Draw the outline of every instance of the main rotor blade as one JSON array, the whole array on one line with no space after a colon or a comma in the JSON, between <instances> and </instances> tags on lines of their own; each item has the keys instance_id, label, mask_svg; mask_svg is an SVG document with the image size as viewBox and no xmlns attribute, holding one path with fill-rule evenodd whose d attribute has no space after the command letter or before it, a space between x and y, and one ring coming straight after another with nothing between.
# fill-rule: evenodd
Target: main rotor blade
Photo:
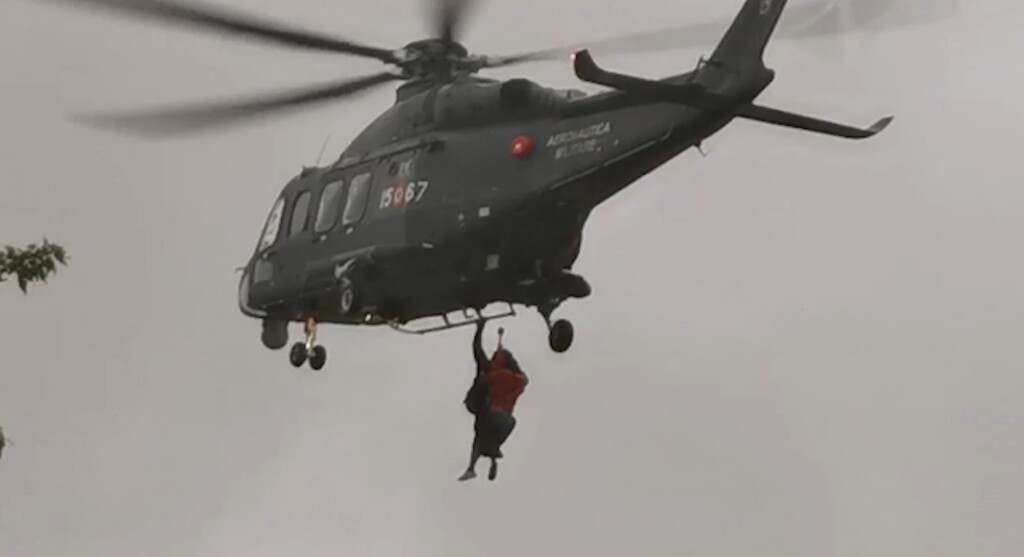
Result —
<instances>
[{"instance_id":1,"label":"main rotor blade","mask_svg":"<svg viewBox=\"0 0 1024 557\"><path fill-rule=\"evenodd\" d=\"M855 17L842 19L837 16L842 8L836 0L812 0L786 8L775 34L776 38L808 38L828 36L856 31L885 29L939 21L955 14L958 7L957 0L861 0L851 3ZM564 60L583 48L602 55L627 54L713 46L719 41L733 20L734 14L725 17L647 32L506 56L488 57L483 67L493 68L534 61Z\"/></svg>"},{"instance_id":2,"label":"main rotor blade","mask_svg":"<svg viewBox=\"0 0 1024 557\"><path fill-rule=\"evenodd\" d=\"M164 0L48 0L77 5L81 7L93 6L122 12L132 15L180 24L193 29L199 28L248 37L292 47L369 57L393 64L398 60L392 51L313 33L308 31L271 22L226 9Z\"/></svg>"},{"instance_id":3,"label":"main rotor blade","mask_svg":"<svg viewBox=\"0 0 1024 557\"><path fill-rule=\"evenodd\" d=\"M103 127L154 137L195 132L214 127L235 124L261 117L352 95L393 80L401 80L400 76L388 73L379 73L362 77L300 90L273 93L251 98L148 111L138 113L79 116L77 120Z\"/></svg>"},{"instance_id":4,"label":"main rotor blade","mask_svg":"<svg viewBox=\"0 0 1024 557\"><path fill-rule=\"evenodd\" d=\"M450 52L452 43L456 40L455 37L458 26L463 20L469 6L470 0L434 0L437 4L436 8L438 15L438 37L441 39L445 55Z\"/></svg>"}]
</instances>

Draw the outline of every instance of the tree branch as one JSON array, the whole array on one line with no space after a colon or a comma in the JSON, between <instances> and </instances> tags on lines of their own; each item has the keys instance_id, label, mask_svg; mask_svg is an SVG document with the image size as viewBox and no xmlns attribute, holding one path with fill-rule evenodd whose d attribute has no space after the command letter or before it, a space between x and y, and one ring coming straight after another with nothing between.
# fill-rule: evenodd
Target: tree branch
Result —
<instances>
[{"instance_id":1,"label":"tree branch","mask_svg":"<svg viewBox=\"0 0 1024 557\"><path fill-rule=\"evenodd\" d=\"M0 283L5 282L10 276L15 276L19 287L23 293L27 293L28 285L33 282L39 282L46 283L49 277L57 271L57 263L65 267L69 259L65 249L61 246L50 242L45 237L41 246L33 243L22 249L7 246L0 253Z\"/></svg>"}]
</instances>

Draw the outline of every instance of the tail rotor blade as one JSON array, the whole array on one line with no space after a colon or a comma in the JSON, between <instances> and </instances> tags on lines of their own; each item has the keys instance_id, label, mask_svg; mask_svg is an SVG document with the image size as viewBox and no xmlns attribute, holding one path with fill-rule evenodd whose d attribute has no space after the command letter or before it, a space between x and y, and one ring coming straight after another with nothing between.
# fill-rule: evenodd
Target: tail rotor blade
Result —
<instances>
[{"instance_id":1,"label":"tail rotor blade","mask_svg":"<svg viewBox=\"0 0 1024 557\"><path fill-rule=\"evenodd\" d=\"M863 41L864 35L858 32L856 25L855 15L850 11L849 0L833 0L833 4L836 14L838 26L841 30L845 31L840 39L841 57L846 58L849 54L850 48L864 45Z\"/></svg>"},{"instance_id":2,"label":"tail rotor blade","mask_svg":"<svg viewBox=\"0 0 1024 557\"><path fill-rule=\"evenodd\" d=\"M799 38L819 37L851 33L868 33L911 26L922 25L946 20L956 15L959 10L960 0L815 0L804 4L796 5L788 9L791 13L780 22L780 33L786 37Z\"/></svg>"}]
</instances>

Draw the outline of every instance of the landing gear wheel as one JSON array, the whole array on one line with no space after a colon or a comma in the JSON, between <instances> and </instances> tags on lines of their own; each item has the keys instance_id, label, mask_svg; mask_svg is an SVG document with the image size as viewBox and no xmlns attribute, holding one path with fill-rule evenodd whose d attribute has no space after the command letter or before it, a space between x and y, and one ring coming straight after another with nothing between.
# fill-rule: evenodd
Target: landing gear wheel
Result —
<instances>
[{"instance_id":1,"label":"landing gear wheel","mask_svg":"<svg viewBox=\"0 0 1024 557\"><path fill-rule=\"evenodd\" d=\"M289 356L290 361L293 366L297 368L302 366L306 362L307 356L307 352L305 344L301 342L297 342L292 345Z\"/></svg>"},{"instance_id":2,"label":"landing gear wheel","mask_svg":"<svg viewBox=\"0 0 1024 557\"><path fill-rule=\"evenodd\" d=\"M326 350L323 346L319 345L314 346L309 356L309 363L312 369L319 370L323 368L326 362L327 355Z\"/></svg>"},{"instance_id":3,"label":"landing gear wheel","mask_svg":"<svg viewBox=\"0 0 1024 557\"><path fill-rule=\"evenodd\" d=\"M557 353L564 353L571 347L574 337L574 329L571 322L564 319L560 319L552 324L549 330L549 344L551 349Z\"/></svg>"},{"instance_id":4,"label":"landing gear wheel","mask_svg":"<svg viewBox=\"0 0 1024 557\"><path fill-rule=\"evenodd\" d=\"M262 328L261 341L266 348L273 350L279 350L287 346L288 338L287 322L282 320L275 320L265 319L262 324Z\"/></svg>"}]
</instances>

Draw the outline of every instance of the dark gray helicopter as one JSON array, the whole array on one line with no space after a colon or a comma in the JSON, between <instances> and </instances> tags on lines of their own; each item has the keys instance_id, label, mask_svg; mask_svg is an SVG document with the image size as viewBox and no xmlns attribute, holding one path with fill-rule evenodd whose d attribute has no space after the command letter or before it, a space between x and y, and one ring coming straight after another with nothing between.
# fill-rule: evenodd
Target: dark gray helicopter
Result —
<instances>
[{"instance_id":1,"label":"dark gray helicopter","mask_svg":"<svg viewBox=\"0 0 1024 557\"><path fill-rule=\"evenodd\" d=\"M316 324L387 325L406 332L424 333L472 323L493 303L507 304L509 310L491 318L515 315L515 305L537 308L548 325L550 349L564 353L573 342L574 328L566 319L551 321L553 313L565 300L590 296L591 286L571 269L580 252L583 227L594 208L656 168L740 118L851 139L872 137L892 122L889 116L864 130L758 105L753 102L774 79L774 71L765 67L762 56L787 0L746 0L709 58L702 58L693 71L655 81L606 71L597 65L588 50L571 50L575 73L583 81L609 87L611 91L590 95L574 90L554 90L524 78L499 81L475 76L479 70L566 56L565 48L501 57L474 56L455 40L453 31L465 11L463 2L444 1L439 7L439 38L416 41L399 50L381 49L273 25L233 13L164 2L90 0L86 3L301 47L376 58L398 69L309 90L233 103L126 116L102 117L94 121L154 133L187 131L341 97L391 81L401 81L394 103L357 136L333 164L306 168L282 188L239 283L239 308L244 315L263 321L263 345L276 351L288 345L288 323L297 321L305 324L305 342L296 342L289 353L292 365L323 368L327 351L316 343ZM440 326L410 330L406 325L430 317L444 319ZM449 315L462 311L465 321L453 323Z\"/></svg>"}]
</instances>

